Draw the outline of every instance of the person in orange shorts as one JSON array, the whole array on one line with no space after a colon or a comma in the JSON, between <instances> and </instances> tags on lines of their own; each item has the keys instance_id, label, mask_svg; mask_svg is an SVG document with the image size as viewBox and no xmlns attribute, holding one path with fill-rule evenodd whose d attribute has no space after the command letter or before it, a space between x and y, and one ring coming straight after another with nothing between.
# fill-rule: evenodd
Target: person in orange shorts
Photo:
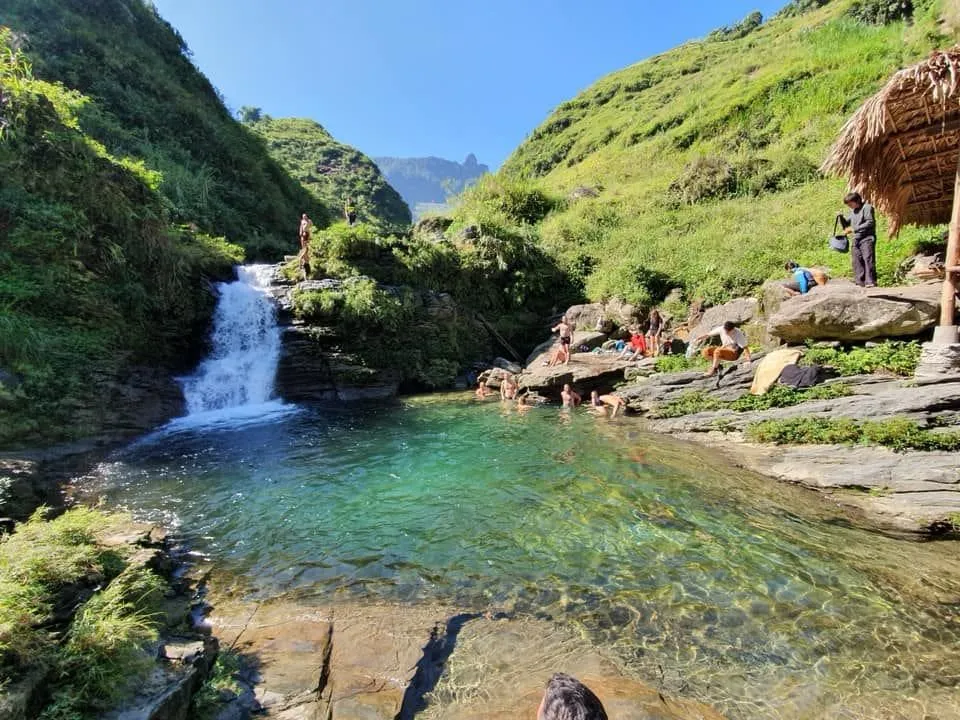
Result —
<instances>
[{"instance_id":1,"label":"person in orange shorts","mask_svg":"<svg viewBox=\"0 0 960 720\"><path fill-rule=\"evenodd\" d=\"M705 374L706 378L713 375L717 372L721 361L737 361L741 356L745 357L746 362L751 362L751 358L746 335L731 321L726 321L723 325L715 328L711 331L696 338L696 342L701 342L714 336L720 339L720 346L709 346L703 349L702 354L705 359L712 359L712 366Z\"/></svg>"}]
</instances>

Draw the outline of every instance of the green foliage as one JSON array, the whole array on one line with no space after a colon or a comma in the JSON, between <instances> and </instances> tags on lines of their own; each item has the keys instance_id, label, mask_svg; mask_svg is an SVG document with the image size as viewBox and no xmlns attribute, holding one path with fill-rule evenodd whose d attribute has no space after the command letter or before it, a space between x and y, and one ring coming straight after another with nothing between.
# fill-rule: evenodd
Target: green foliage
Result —
<instances>
[{"instance_id":1,"label":"green foliage","mask_svg":"<svg viewBox=\"0 0 960 720\"><path fill-rule=\"evenodd\" d=\"M221 649L219 653L208 678L201 689L192 699L190 717L200 720L210 720L215 717L222 706L221 694L226 692L236 696L242 692L242 687L239 682L239 675L242 669L242 663L240 655L236 651L229 649Z\"/></svg>"},{"instance_id":2,"label":"green foliage","mask_svg":"<svg viewBox=\"0 0 960 720\"><path fill-rule=\"evenodd\" d=\"M913 17L914 7L912 0L858 0L850 7L850 15L861 22L874 25L884 25L895 21L908 20Z\"/></svg>"},{"instance_id":3,"label":"green foliage","mask_svg":"<svg viewBox=\"0 0 960 720\"><path fill-rule=\"evenodd\" d=\"M733 401L723 401L704 391L693 391L685 393L658 408L656 412L657 417L666 418L673 418L702 412L726 409L736 412L751 412L793 406L807 401L832 399L849 396L851 392L849 387L841 383L816 386L808 389L795 389L781 385L775 385L763 395L754 395L747 393Z\"/></svg>"},{"instance_id":4,"label":"green foliage","mask_svg":"<svg viewBox=\"0 0 960 720\"><path fill-rule=\"evenodd\" d=\"M116 160L98 142L81 131L78 114L89 104L84 97L59 85L36 80L22 55L13 50L9 31L1 31L0 81L8 127L0 148L0 302L0 367L17 381L0 391L0 445L75 437L93 431L110 398L101 389L125 365L135 363L169 364L178 368L193 358L191 350L213 311L214 298L204 289L203 278L229 277L244 251L220 239L169 224L156 175L137 162Z\"/></svg>"},{"instance_id":5,"label":"green foliage","mask_svg":"<svg viewBox=\"0 0 960 720\"><path fill-rule=\"evenodd\" d=\"M851 419L839 418L792 418L785 420L769 420L753 424L746 429L748 438L757 442L781 444L849 444L878 445L890 448L898 452L904 452L909 450L954 452L960 449L960 432L935 432L921 427L915 422L905 419L895 419L873 422L859 422Z\"/></svg>"},{"instance_id":6,"label":"green foliage","mask_svg":"<svg viewBox=\"0 0 960 720\"><path fill-rule=\"evenodd\" d=\"M50 668L54 678L52 700L41 716L46 720L86 718L109 705L140 680L151 659L144 646L156 639L155 606L162 594L163 582L145 568L126 565L126 558L119 551L99 546L96 535L126 523L128 519L78 507L52 520L46 520L46 509L38 510L28 522L19 525L15 533L0 539L0 682L11 683L38 666ZM64 613L84 590L93 594L68 627L65 640L61 638Z\"/></svg>"},{"instance_id":7,"label":"green foliage","mask_svg":"<svg viewBox=\"0 0 960 720\"><path fill-rule=\"evenodd\" d=\"M762 25L763 21L763 17L760 12L754 11L747 16L740 22L732 26L725 26L711 32L707 37L708 41L716 42L730 40L736 40L745 37Z\"/></svg>"},{"instance_id":8,"label":"green foliage","mask_svg":"<svg viewBox=\"0 0 960 720\"><path fill-rule=\"evenodd\" d=\"M672 354L670 355L662 355L656 358L656 363L655 368L658 373L670 373L703 368L708 364L699 354L692 358L688 358L683 354Z\"/></svg>"},{"instance_id":9,"label":"green foliage","mask_svg":"<svg viewBox=\"0 0 960 720\"><path fill-rule=\"evenodd\" d=\"M782 385L775 385L762 395L754 395L747 393L730 404L730 408L736 412L762 411L766 409L788 407L809 401L834 399L848 396L852 393L848 385L841 383L834 383L820 385L805 389L795 389Z\"/></svg>"},{"instance_id":10,"label":"green foliage","mask_svg":"<svg viewBox=\"0 0 960 720\"><path fill-rule=\"evenodd\" d=\"M346 351L358 355L368 366L396 371L402 382L426 388L449 387L465 361L478 351L475 326L460 317L456 308L448 307L440 314L432 316L424 293L404 287L380 287L372 279L356 277L346 280L341 289L297 292L294 297L294 311L297 316L314 324L336 326Z\"/></svg>"},{"instance_id":11,"label":"green foliage","mask_svg":"<svg viewBox=\"0 0 960 720\"><path fill-rule=\"evenodd\" d=\"M721 409L726 406L724 402L703 391L690 391L684 393L677 398L664 404L657 409L655 416L659 418L674 418L709 411Z\"/></svg>"},{"instance_id":12,"label":"green foliage","mask_svg":"<svg viewBox=\"0 0 960 720\"><path fill-rule=\"evenodd\" d=\"M912 19L871 26L850 17L851 0L797 0L774 19L753 28L745 36L720 42L693 42L618 71L557 108L509 158L500 173L466 192L454 215L460 225L486 223L500 227L530 226L531 236L562 268L570 268L591 302L618 296L643 305L658 295L643 279L656 274L683 291L685 298L722 302L733 296L752 294L765 280L781 276L784 257L829 269L833 277L850 276L849 258L829 251L826 240L845 188L843 179L822 178L818 169L844 121L899 68L922 57L943 42L935 2ZM533 225L507 216L499 197L486 189L507 182L523 183L549 197L562 198L579 186L600 187L599 196L558 203ZM911 253L921 234L908 228L897 239L885 237L882 229L877 253L881 282L890 283L901 260Z\"/></svg>"},{"instance_id":13,"label":"green foliage","mask_svg":"<svg viewBox=\"0 0 960 720\"><path fill-rule=\"evenodd\" d=\"M106 0L92 4L83 0L10 0L4 4L3 22L27 39L27 49L40 79L60 83L92 99L77 112L78 128L101 143L112 154L142 162L144 167L157 172L165 210L175 222L193 224L211 235L222 235L246 248L251 257L275 258L296 247L296 220L303 211L311 212L318 222L324 222L323 209L268 156L262 139L232 118L215 87L192 65L184 39L159 15L152 4L135 0Z\"/></svg>"},{"instance_id":14,"label":"green foliage","mask_svg":"<svg viewBox=\"0 0 960 720\"><path fill-rule=\"evenodd\" d=\"M359 221L376 224L381 231L398 230L410 224L411 216L409 208L394 188L389 185L374 162L360 151L336 141L320 124L308 119L275 119L261 116L255 121L256 109L247 108L245 119L251 129L262 137L270 154L326 208L329 218L343 218L345 202L350 198L357 209Z\"/></svg>"},{"instance_id":15,"label":"green foliage","mask_svg":"<svg viewBox=\"0 0 960 720\"><path fill-rule=\"evenodd\" d=\"M153 665L153 658L147 651L149 645L158 639L158 606L166 586L160 578L145 568L130 566L87 602L74 619L67 635L67 641L56 660L57 680L52 702L41 715L41 720L67 720L93 716L100 711L110 709L137 686Z\"/></svg>"},{"instance_id":16,"label":"green foliage","mask_svg":"<svg viewBox=\"0 0 960 720\"><path fill-rule=\"evenodd\" d=\"M857 347L849 349L810 346L805 352L801 364L830 366L845 376L876 373L890 373L901 376L912 376L920 359L921 349L919 342L884 341L871 347Z\"/></svg>"}]
</instances>

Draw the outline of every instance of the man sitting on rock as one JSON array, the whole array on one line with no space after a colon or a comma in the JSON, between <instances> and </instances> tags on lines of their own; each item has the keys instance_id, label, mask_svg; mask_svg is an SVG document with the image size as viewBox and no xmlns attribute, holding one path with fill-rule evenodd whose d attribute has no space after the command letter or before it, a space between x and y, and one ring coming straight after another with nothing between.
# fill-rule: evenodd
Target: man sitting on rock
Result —
<instances>
[{"instance_id":1,"label":"man sitting on rock","mask_svg":"<svg viewBox=\"0 0 960 720\"><path fill-rule=\"evenodd\" d=\"M751 362L751 358L746 335L731 321L726 321L723 325L713 329L708 333L701 335L695 339L698 343L710 338L720 338L720 346L709 346L704 348L702 352L703 358L712 359L712 367L703 375L707 378L717 373L721 361L737 361L743 354L747 363Z\"/></svg>"},{"instance_id":2,"label":"man sitting on rock","mask_svg":"<svg viewBox=\"0 0 960 720\"><path fill-rule=\"evenodd\" d=\"M537 720L607 720L608 717L601 702L591 690L571 676L558 672L548 682L544 696L537 711Z\"/></svg>"}]
</instances>

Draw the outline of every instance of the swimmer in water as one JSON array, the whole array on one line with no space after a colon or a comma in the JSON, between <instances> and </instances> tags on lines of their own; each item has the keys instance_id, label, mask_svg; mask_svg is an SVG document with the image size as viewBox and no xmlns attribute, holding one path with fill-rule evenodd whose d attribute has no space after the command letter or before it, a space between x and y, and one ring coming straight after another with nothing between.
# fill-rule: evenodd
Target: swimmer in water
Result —
<instances>
[{"instance_id":1,"label":"swimmer in water","mask_svg":"<svg viewBox=\"0 0 960 720\"><path fill-rule=\"evenodd\" d=\"M581 396L573 390L569 383L564 385L561 395L562 403L563 408L574 408L580 405L582 401Z\"/></svg>"}]
</instances>

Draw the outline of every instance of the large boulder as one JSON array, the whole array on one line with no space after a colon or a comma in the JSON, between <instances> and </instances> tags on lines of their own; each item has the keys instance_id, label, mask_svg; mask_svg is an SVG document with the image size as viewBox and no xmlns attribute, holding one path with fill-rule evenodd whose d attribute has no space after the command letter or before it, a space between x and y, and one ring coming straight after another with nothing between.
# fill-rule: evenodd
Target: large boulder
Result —
<instances>
[{"instance_id":1,"label":"large boulder","mask_svg":"<svg viewBox=\"0 0 960 720\"><path fill-rule=\"evenodd\" d=\"M864 289L845 281L834 281L824 286L815 288L806 295L792 297L781 304L779 311L769 318L767 327L770 334L786 342L800 343L809 339L818 340L862 341L884 338L895 338L919 335L936 324L939 316L940 284L932 283L907 287L877 288Z\"/></svg>"}]
</instances>

